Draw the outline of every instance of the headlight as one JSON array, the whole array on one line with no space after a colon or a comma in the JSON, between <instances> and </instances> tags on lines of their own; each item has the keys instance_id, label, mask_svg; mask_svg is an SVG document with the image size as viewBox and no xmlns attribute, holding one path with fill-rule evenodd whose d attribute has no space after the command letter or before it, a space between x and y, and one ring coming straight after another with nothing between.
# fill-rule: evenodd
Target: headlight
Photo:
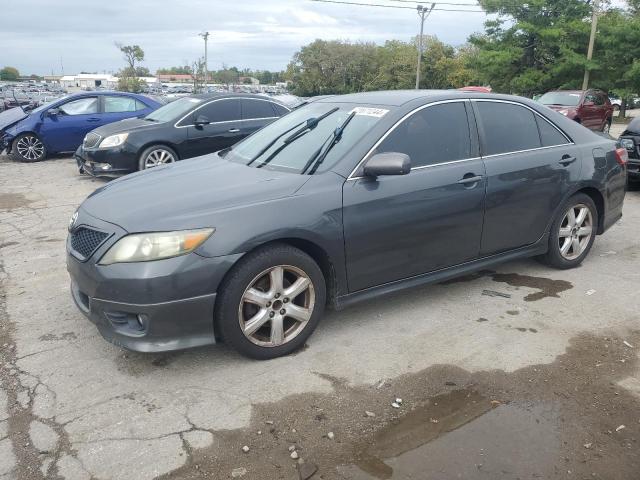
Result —
<instances>
[{"instance_id":1,"label":"headlight","mask_svg":"<svg viewBox=\"0 0 640 480\"><path fill-rule=\"evenodd\" d=\"M624 138L620 140L620 145L628 150L633 151L635 147L635 145L633 139L625 138Z\"/></svg>"},{"instance_id":2,"label":"headlight","mask_svg":"<svg viewBox=\"0 0 640 480\"><path fill-rule=\"evenodd\" d=\"M215 229L208 228L206 229L136 234L128 235L122 238L109 249L99 262L100 265L108 265L117 263L150 261L173 257L189 253L196 249L214 233Z\"/></svg>"},{"instance_id":3,"label":"headlight","mask_svg":"<svg viewBox=\"0 0 640 480\"><path fill-rule=\"evenodd\" d=\"M119 146L123 144L126 140L128 136L128 133L122 133L120 134L112 135L105 138L99 143L99 148L111 148Z\"/></svg>"}]
</instances>

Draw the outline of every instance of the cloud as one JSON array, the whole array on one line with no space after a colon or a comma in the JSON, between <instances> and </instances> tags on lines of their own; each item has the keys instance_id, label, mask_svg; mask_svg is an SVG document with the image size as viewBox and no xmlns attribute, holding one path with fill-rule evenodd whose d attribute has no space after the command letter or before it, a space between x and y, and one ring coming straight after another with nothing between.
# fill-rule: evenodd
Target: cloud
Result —
<instances>
[{"instance_id":1,"label":"cloud","mask_svg":"<svg viewBox=\"0 0 640 480\"><path fill-rule=\"evenodd\" d=\"M61 60L66 74L84 71L117 71L125 63L113 43L138 44L145 50L145 65L153 71L160 67L190 62L203 55L203 41L197 34L207 29L211 34L209 41L209 68L220 68L222 64L274 70L284 69L294 53L303 45L317 39L344 39L382 43L388 39L408 40L417 33L419 16L410 10L382 9L312 2L307 0L192 0L181 2L162 0L113 0L107 3L70 0L7 0L1 11L8 18L19 18L30 11L29 22L4 22L0 32L0 62L17 67L22 73L61 73ZM470 34L481 29L486 15L434 11L425 24L425 33L437 35L441 40L457 45L464 43Z\"/></svg>"}]
</instances>

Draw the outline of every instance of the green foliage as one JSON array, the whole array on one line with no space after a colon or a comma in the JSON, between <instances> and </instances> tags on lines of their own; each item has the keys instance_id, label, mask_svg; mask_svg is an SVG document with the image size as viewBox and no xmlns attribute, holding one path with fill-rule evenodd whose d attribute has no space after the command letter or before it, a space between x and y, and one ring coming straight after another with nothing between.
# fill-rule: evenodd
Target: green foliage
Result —
<instances>
[{"instance_id":1,"label":"green foliage","mask_svg":"<svg viewBox=\"0 0 640 480\"><path fill-rule=\"evenodd\" d=\"M6 66L0 70L0 80L9 81L17 81L20 75L19 72L16 68L10 66Z\"/></svg>"},{"instance_id":2,"label":"green foliage","mask_svg":"<svg viewBox=\"0 0 640 480\"><path fill-rule=\"evenodd\" d=\"M159 75L184 74L190 74L191 70L191 68L188 64L184 66L173 67L167 68L162 68L158 69L156 73Z\"/></svg>"},{"instance_id":3,"label":"green foliage","mask_svg":"<svg viewBox=\"0 0 640 480\"><path fill-rule=\"evenodd\" d=\"M127 92L138 93L142 92L145 86L145 82L143 80L133 77L125 77L121 76L118 80L117 90Z\"/></svg>"},{"instance_id":4,"label":"green foliage","mask_svg":"<svg viewBox=\"0 0 640 480\"><path fill-rule=\"evenodd\" d=\"M285 74L286 78L294 83L294 93L305 96L328 94L338 94L373 90L414 88L418 51L417 42L387 41L382 47L371 43L354 43L343 41L332 41L316 40L296 53ZM473 51L470 46L457 50L433 37L425 36L423 42L423 56L420 88L454 88L464 86L476 77L469 68L469 54Z\"/></svg>"}]
</instances>

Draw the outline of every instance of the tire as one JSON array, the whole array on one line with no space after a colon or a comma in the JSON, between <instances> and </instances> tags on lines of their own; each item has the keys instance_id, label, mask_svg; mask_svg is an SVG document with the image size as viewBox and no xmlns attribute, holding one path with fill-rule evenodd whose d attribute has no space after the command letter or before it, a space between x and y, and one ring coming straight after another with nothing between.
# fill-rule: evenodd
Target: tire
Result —
<instances>
[{"instance_id":1,"label":"tire","mask_svg":"<svg viewBox=\"0 0 640 480\"><path fill-rule=\"evenodd\" d=\"M317 326L323 314L326 300L326 282L321 270L311 257L297 248L284 244L272 244L258 249L246 255L233 267L218 290L214 321L223 341L245 356L262 360L275 358L295 351L301 347ZM298 285L299 293L292 293L291 299L286 293L294 284ZM289 316L295 306L296 318ZM282 278L282 288L278 288L278 278ZM282 269L282 277L277 269Z\"/></svg>"},{"instance_id":2,"label":"tire","mask_svg":"<svg viewBox=\"0 0 640 480\"><path fill-rule=\"evenodd\" d=\"M172 163L179 160L177 153L171 148L165 145L152 145L144 150L140 156L138 162L138 170L145 170L152 167L168 163Z\"/></svg>"},{"instance_id":3,"label":"tire","mask_svg":"<svg viewBox=\"0 0 640 480\"><path fill-rule=\"evenodd\" d=\"M47 155L47 150L45 145L35 133L24 133L19 135L13 140L11 148L11 157L16 161L31 163L41 161L45 159Z\"/></svg>"},{"instance_id":4,"label":"tire","mask_svg":"<svg viewBox=\"0 0 640 480\"><path fill-rule=\"evenodd\" d=\"M611 119L606 120L603 126L602 131L604 133L610 133L610 128L612 123L612 119L610 118Z\"/></svg>"},{"instance_id":5,"label":"tire","mask_svg":"<svg viewBox=\"0 0 640 480\"><path fill-rule=\"evenodd\" d=\"M578 267L589 253L598 230L598 213L594 202L587 194L579 193L569 198L563 205L552 225L547 253L538 258L544 263L552 267L560 269L568 269ZM569 212L572 208L577 222L579 222L582 207L588 210L580 226L576 222L572 227ZM580 230L586 233L585 227L590 227L589 234L583 237L579 235ZM563 247L567 248L567 242L570 242L567 251L563 253Z\"/></svg>"},{"instance_id":6,"label":"tire","mask_svg":"<svg viewBox=\"0 0 640 480\"><path fill-rule=\"evenodd\" d=\"M616 104L613 105L613 109L615 112L619 112L620 110L620 106Z\"/></svg>"}]
</instances>

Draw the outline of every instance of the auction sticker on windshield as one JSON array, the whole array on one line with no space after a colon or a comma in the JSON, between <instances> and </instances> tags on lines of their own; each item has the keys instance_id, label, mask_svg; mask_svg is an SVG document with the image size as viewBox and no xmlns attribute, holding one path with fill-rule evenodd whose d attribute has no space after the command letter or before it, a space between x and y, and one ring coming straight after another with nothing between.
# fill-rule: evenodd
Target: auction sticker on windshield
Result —
<instances>
[{"instance_id":1,"label":"auction sticker on windshield","mask_svg":"<svg viewBox=\"0 0 640 480\"><path fill-rule=\"evenodd\" d=\"M380 118L390 111L387 109L376 108L364 107L356 107L348 113L354 113L357 115L362 115L375 117Z\"/></svg>"}]
</instances>

